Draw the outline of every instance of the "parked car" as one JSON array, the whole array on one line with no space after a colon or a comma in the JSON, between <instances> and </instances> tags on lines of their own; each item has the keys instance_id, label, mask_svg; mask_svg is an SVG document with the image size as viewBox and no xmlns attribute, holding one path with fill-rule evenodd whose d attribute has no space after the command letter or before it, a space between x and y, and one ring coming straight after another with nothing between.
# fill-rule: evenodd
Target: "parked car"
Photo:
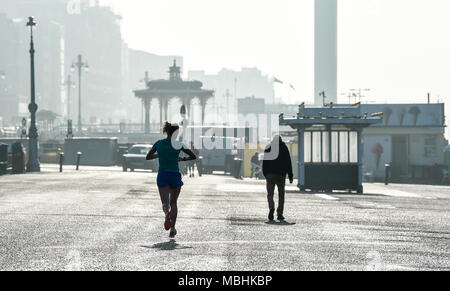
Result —
<instances>
[{"instance_id":1,"label":"parked car","mask_svg":"<svg viewBox=\"0 0 450 291\"><path fill-rule=\"evenodd\" d=\"M232 137L225 137L207 136L201 137L203 145L203 148L199 150L200 155L202 158L202 172L205 174L211 174L215 171L222 171L226 173L232 173L233 169L234 159L237 155L237 150L235 150L229 146L230 144L238 146L239 139ZM219 145L219 148L210 148L212 141L215 145Z\"/></svg>"},{"instance_id":2,"label":"parked car","mask_svg":"<svg viewBox=\"0 0 450 291\"><path fill-rule=\"evenodd\" d=\"M123 166L123 171L126 172L129 168L132 172L136 169L150 170L154 172L158 170L158 164L157 160L149 161L146 160L146 156L152 147L152 145L132 145L129 149L127 154L123 155L124 159Z\"/></svg>"}]
</instances>

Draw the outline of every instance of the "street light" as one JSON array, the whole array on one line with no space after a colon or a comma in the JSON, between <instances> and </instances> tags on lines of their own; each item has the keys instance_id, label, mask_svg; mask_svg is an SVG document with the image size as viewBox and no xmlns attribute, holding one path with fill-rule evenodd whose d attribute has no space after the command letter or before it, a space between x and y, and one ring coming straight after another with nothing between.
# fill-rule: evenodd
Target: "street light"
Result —
<instances>
[{"instance_id":1,"label":"street light","mask_svg":"<svg viewBox=\"0 0 450 291\"><path fill-rule=\"evenodd\" d=\"M79 56L78 54L78 58L77 62L73 63L71 67L71 71L74 72L77 68L78 70L78 79L79 95L78 122L78 131L81 135L82 131L82 124L81 103L81 86L82 84L81 79L82 69L84 68L86 73L89 72L89 66L87 62L83 62L81 53Z\"/></svg>"},{"instance_id":2,"label":"street light","mask_svg":"<svg viewBox=\"0 0 450 291\"><path fill-rule=\"evenodd\" d=\"M70 120L71 118L71 89L76 89L75 82L73 82L72 77L71 75L68 75L66 82L63 84L67 86L67 119Z\"/></svg>"},{"instance_id":3,"label":"street light","mask_svg":"<svg viewBox=\"0 0 450 291\"><path fill-rule=\"evenodd\" d=\"M34 51L33 31L33 27L36 26L36 22L34 21L34 17L30 17L26 25L26 26L30 27L30 65L31 87L31 102L29 105L29 111L31 115L31 120L29 132L29 151L27 167L27 172L40 172L40 164L38 158L38 131L36 125L36 114L38 107L35 101L35 78L34 57L35 49Z\"/></svg>"}]
</instances>

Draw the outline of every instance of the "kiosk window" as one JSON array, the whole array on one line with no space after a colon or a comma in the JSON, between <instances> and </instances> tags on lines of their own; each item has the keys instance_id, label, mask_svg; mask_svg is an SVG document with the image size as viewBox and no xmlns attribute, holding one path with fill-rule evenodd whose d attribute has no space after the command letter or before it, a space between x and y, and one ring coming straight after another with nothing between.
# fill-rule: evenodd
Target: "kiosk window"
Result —
<instances>
[{"instance_id":1,"label":"kiosk window","mask_svg":"<svg viewBox=\"0 0 450 291\"><path fill-rule=\"evenodd\" d=\"M322 132L322 159L324 163L328 163L330 162L329 153L329 149L330 145L329 136L328 132Z\"/></svg>"},{"instance_id":2,"label":"kiosk window","mask_svg":"<svg viewBox=\"0 0 450 291\"><path fill-rule=\"evenodd\" d=\"M331 131L331 141L330 138L330 133L326 131L308 131L304 133L304 159L305 163L358 163L358 133L355 131ZM331 151L331 157L329 156Z\"/></svg>"},{"instance_id":3,"label":"kiosk window","mask_svg":"<svg viewBox=\"0 0 450 291\"><path fill-rule=\"evenodd\" d=\"M312 133L310 132L305 132L304 135L304 159L305 163L310 163L312 162L311 155L312 157L311 151L312 147L311 143L311 139Z\"/></svg>"}]
</instances>

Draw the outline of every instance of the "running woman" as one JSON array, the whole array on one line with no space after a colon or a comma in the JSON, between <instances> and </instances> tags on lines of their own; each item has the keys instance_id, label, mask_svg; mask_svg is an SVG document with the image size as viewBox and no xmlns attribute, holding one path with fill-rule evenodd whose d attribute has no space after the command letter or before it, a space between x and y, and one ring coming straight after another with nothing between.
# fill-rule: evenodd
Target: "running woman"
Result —
<instances>
[{"instance_id":1,"label":"running woman","mask_svg":"<svg viewBox=\"0 0 450 291\"><path fill-rule=\"evenodd\" d=\"M183 185L182 178L179 167L179 162L193 161L198 157L190 150L184 147L180 142L176 140L179 130L179 126L176 124L172 124L166 121L163 127L163 132L167 137L164 139L157 141L147 155L147 160L159 159L159 170L157 178L157 183L165 216L165 221L164 226L167 231L170 230L169 238L174 238L177 233L175 226L178 212L177 201ZM187 154L189 157L180 158L180 153L181 151Z\"/></svg>"}]
</instances>

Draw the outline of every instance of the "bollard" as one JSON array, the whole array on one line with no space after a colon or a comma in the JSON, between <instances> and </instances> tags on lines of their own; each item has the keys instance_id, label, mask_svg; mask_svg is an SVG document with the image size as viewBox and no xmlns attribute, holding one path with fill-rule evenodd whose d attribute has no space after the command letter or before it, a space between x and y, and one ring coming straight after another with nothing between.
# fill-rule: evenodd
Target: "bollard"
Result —
<instances>
[{"instance_id":1,"label":"bollard","mask_svg":"<svg viewBox=\"0 0 450 291\"><path fill-rule=\"evenodd\" d=\"M79 152L78 151L77 156L76 171L80 170L79 169L80 162L82 154L83 153Z\"/></svg>"},{"instance_id":2,"label":"bollard","mask_svg":"<svg viewBox=\"0 0 450 291\"><path fill-rule=\"evenodd\" d=\"M389 185L390 173L391 169L391 165L389 164L385 164L385 185Z\"/></svg>"},{"instance_id":3,"label":"bollard","mask_svg":"<svg viewBox=\"0 0 450 291\"><path fill-rule=\"evenodd\" d=\"M238 158L234 158L233 161L232 166L232 170L231 175L235 178L237 178L237 172L236 174L237 165L236 167L237 159Z\"/></svg>"},{"instance_id":4,"label":"bollard","mask_svg":"<svg viewBox=\"0 0 450 291\"><path fill-rule=\"evenodd\" d=\"M7 172L8 160L8 145L4 144L0 144L0 176L3 175L5 175Z\"/></svg>"},{"instance_id":5,"label":"bollard","mask_svg":"<svg viewBox=\"0 0 450 291\"><path fill-rule=\"evenodd\" d=\"M59 155L59 172L62 173L63 171L64 155L64 154L62 151Z\"/></svg>"},{"instance_id":6,"label":"bollard","mask_svg":"<svg viewBox=\"0 0 450 291\"><path fill-rule=\"evenodd\" d=\"M128 168L127 166L127 162L126 155L123 155L122 159L123 158L122 162L123 172L127 172Z\"/></svg>"},{"instance_id":7,"label":"bollard","mask_svg":"<svg viewBox=\"0 0 450 291\"><path fill-rule=\"evenodd\" d=\"M242 169L242 166L243 160L238 158L234 158L233 176L237 179L241 179L243 178L241 173Z\"/></svg>"},{"instance_id":8,"label":"bollard","mask_svg":"<svg viewBox=\"0 0 450 291\"><path fill-rule=\"evenodd\" d=\"M199 177L202 177L203 171L203 157L199 156L197 161L196 162L198 173Z\"/></svg>"},{"instance_id":9,"label":"bollard","mask_svg":"<svg viewBox=\"0 0 450 291\"><path fill-rule=\"evenodd\" d=\"M12 145L12 173L15 174L21 174L25 173L25 156L24 149L22 143L18 142L17 142Z\"/></svg>"}]
</instances>

